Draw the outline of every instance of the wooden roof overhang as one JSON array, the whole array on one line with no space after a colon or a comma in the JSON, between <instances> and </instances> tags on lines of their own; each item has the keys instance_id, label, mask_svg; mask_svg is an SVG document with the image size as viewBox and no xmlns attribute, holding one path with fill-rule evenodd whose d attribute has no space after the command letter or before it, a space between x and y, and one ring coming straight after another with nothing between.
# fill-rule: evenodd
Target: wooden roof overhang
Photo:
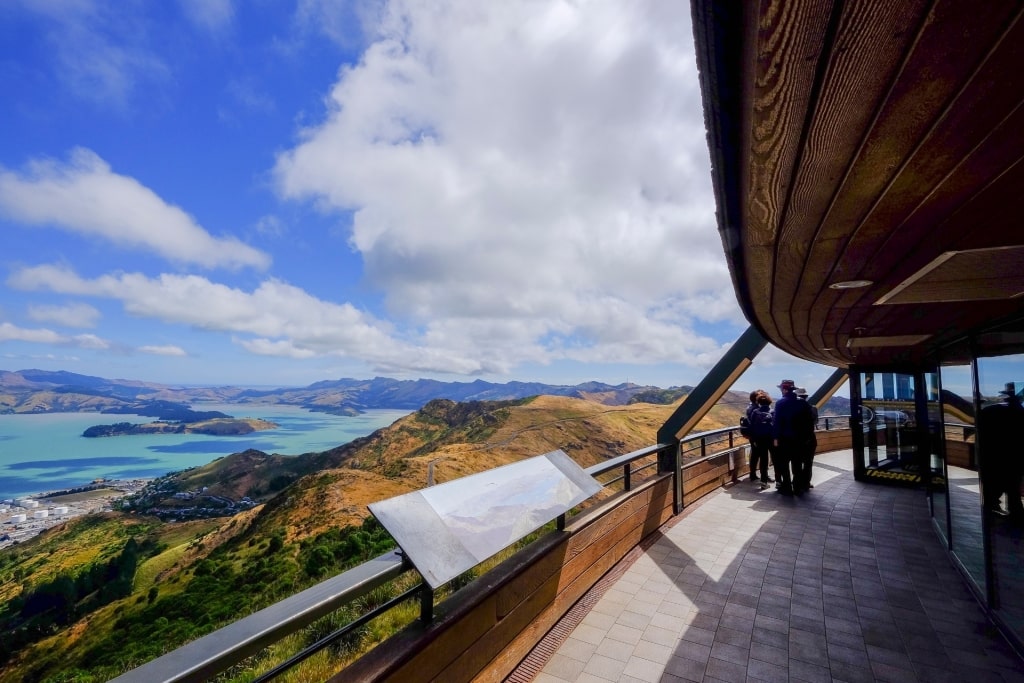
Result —
<instances>
[{"instance_id":1,"label":"wooden roof overhang","mask_svg":"<svg viewBox=\"0 0 1024 683\"><path fill-rule=\"evenodd\" d=\"M739 301L749 321L773 344L799 357L833 366L917 364L966 356L966 335L1002 321L1005 329L1022 332L1024 313L1024 226L1020 208L1024 188L1024 3L996 0L983 2L899 0L828 1L776 0L733 2L692 1L693 21L721 234ZM860 288L834 289L836 283L870 282Z\"/></svg>"}]
</instances>

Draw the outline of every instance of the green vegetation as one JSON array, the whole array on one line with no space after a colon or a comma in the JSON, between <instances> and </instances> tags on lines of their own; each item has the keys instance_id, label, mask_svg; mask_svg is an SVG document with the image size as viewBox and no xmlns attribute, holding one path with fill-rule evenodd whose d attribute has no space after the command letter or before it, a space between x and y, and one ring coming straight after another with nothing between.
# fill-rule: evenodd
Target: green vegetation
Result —
<instances>
[{"instance_id":1,"label":"green vegetation","mask_svg":"<svg viewBox=\"0 0 1024 683\"><path fill-rule=\"evenodd\" d=\"M347 568L377 556L394 547L394 542L384 528L373 517L368 517L359 528L351 527L332 529L300 543L297 561L310 578L322 578L329 573L337 573L340 567ZM355 562L353 558L362 558Z\"/></svg>"},{"instance_id":2,"label":"green vegetation","mask_svg":"<svg viewBox=\"0 0 1024 683\"><path fill-rule=\"evenodd\" d=\"M169 549L152 536L139 540L131 537L112 559L95 562L77 572L63 572L28 588L0 608L0 663L6 663L27 647L55 635L74 621L92 615L98 628L72 652L49 646L24 659L7 680L44 681L103 681L256 610L266 607L319 581L381 554L394 546L389 534L371 517L358 526L332 529L297 543L286 543L283 529L266 536L239 534L184 570L173 574L169 568L185 553L180 545ZM194 551L203 549L205 536L199 536L187 545ZM153 571L174 577L157 581ZM3 568L17 563L4 556ZM354 619L345 613L338 618Z\"/></svg>"},{"instance_id":3,"label":"green vegetation","mask_svg":"<svg viewBox=\"0 0 1024 683\"><path fill-rule=\"evenodd\" d=\"M0 664L6 663L14 653L101 607L131 594L134 577L141 557L156 553L157 549L152 539L139 544L134 538L128 541L116 557L106 562L96 562L74 573L61 573L52 579L39 584L0 606L0 631L4 634L0 644Z\"/></svg>"},{"instance_id":4,"label":"green vegetation","mask_svg":"<svg viewBox=\"0 0 1024 683\"><path fill-rule=\"evenodd\" d=\"M652 389L639 392L630 398L627 404L644 403L649 403L659 405L669 405L688 394L688 390L681 388L671 388L667 389Z\"/></svg>"}]
</instances>

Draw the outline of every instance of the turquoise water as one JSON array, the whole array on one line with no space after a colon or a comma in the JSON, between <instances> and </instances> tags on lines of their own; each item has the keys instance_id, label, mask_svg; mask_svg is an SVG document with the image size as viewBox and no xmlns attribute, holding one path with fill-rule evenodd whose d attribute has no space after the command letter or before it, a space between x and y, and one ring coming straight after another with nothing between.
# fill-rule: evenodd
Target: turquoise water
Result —
<instances>
[{"instance_id":1,"label":"turquoise water","mask_svg":"<svg viewBox=\"0 0 1024 683\"><path fill-rule=\"evenodd\" d=\"M62 413L19 415L0 415L0 500L47 491L76 487L102 477L114 479L153 478L170 472L205 464L219 457L252 448L266 452L292 455L326 450L369 434L408 414L409 410L374 410L352 417L313 413L293 406L261 406L222 404L195 404L194 410L218 410L235 417L262 418L279 424L277 429L230 437L216 437L195 434L173 435L137 435L87 439L80 434L89 426L119 422L143 423L153 421L151 417L89 413Z\"/></svg>"}]
</instances>

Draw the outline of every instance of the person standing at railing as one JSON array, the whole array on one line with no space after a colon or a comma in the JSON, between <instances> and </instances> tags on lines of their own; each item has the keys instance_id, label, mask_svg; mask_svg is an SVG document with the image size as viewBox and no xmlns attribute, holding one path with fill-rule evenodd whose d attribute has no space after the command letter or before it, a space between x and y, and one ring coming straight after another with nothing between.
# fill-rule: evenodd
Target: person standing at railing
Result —
<instances>
[{"instance_id":1,"label":"person standing at railing","mask_svg":"<svg viewBox=\"0 0 1024 683\"><path fill-rule=\"evenodd\" d=\"M774 448L773 441L773 415L771 411L772 400L768 394L762 390L758 390L752 410L748 411L748 416L750 427L751 455L750 463L751 471L750 479L755 482L758 478L755 469L759 464L761 484L760 488L764 491L774 480L768 476L769 459Z\"/></svg>"},{"instance_id":2,"label":"person standing at railing","mask_svg":"<svg viewBox=\"0 0 1024 683\"><path fill-rule=\"evenodd\" d=\"M779 386L783 396L776 403L774 414L774 427L776 478L779 484L778 491L784 495L791 495L795 492L793 483L795 479L800 480L800 471L802 464L801 455L808 440L808 432L813 430L813 417L808 403L799 399L796 394L796 386L794 380L784 379ZM791 474L791 466L795 468Z\"/></svg>"},{"instance_id":3,"label":"person standing at railing","mask_svg":"<svg viewBox=\"0 0 1024 683\"><path fill-rule=\"evenodd\" d=\"M739 430L742 437L747 438L751 445L750 453L749 470L750 481L756 481L758 478L756 472L756 464L754 451L753 436L751 425L751 414L757 407L757 397L762 390L758 389L749 393L749 403L745 410L744 416L740 418Z\"/></svg>"},{"instance_id":4,"label":"person standing at railing","mask_svg":"<svg viewBox=\"0 0 1024 683\"><path fill-rule=\"evenodd\" d=\"M807 440L799 454L799 467L794 467L794 489L796 493L802 493L814 487L811 482L813 462L817 447L816 430L819 415L817 406L809 402L806 389L798 388L796 392L797 397L810 408L812 421L811 426L806 435ZM797 479L797 472L800 473Z\"/></svg>"}]
</instances>

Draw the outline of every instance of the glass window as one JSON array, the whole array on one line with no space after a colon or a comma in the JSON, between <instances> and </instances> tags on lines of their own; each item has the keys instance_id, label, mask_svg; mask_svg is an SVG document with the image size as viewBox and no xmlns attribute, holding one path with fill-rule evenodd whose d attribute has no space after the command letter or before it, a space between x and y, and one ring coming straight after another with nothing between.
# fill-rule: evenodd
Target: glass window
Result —
<instances>
[{"instance_id":1,"label":"glass window","mask_svg":"<svg viewBox=\"0 0 1024 683\"><path fill-rule=\"evenodd\" d=\"M991 545L995 608L1006 623L1020 639L1024 634L1024 567L1021 547L1024 542L1024 506L1021 495L1022 476L1024 471L1024 407L1021 400L1024 395L1024 354L978 359L978 384L981 408L977 422L982 498Z\"/></svg>"},{"instance_id":2,"label":"glass window","mask_svg":"<svg viewBox=\"0 0 1024 683\"><path fill-rule=\"evenodd\" d=\"M949 522L949 540L958 559L984 595L986 583L982 526L981 497L978 475L978 455L976 445L972 371L967 364L942 367L942 401L944 421L944 437L948 490ZM936 521L943 525L938 519L938 502L935 503Z\"/></svg>"},{"instance_id":3,"label":"glass window","mask_svg":"<svg viewBox=\"0 0 1024 683\"><path fill-rule=\"evenodd\" d=\"M860 419L863 444L862 455L862 471L867 479L909 484L921 483L925 460L921 457L929 448L922 448L916 415L914 375L902 373L866 371L859 373L861 383Z\"/></svg>"}]
</instances>

